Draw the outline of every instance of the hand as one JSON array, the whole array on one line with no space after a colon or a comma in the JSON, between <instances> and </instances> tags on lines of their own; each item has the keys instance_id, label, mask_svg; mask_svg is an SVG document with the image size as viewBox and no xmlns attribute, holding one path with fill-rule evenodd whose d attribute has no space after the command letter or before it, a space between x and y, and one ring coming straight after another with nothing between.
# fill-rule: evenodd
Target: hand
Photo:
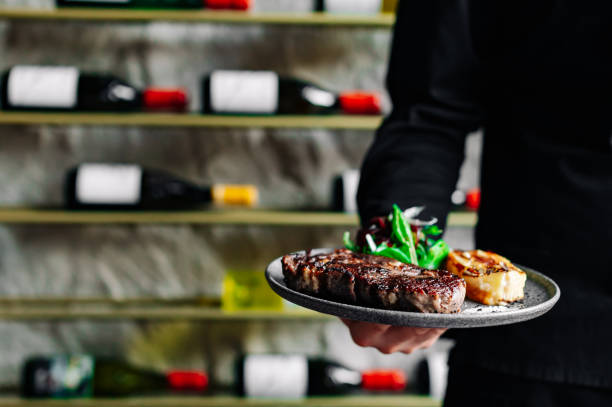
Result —
<instances>
[{"instance_id":1,"label":"hand","mask_svg":"<svg viewBox=\"0 0 612 407\"><path fill-rule=\"evenodd\" d=\"M433 345L436 341L447 329L441 328L403 327L397 326L386 325L342 319L342 322L349 328L353 341L358 345L364 347L373 347L386 354L400 352L408 354L420 349L424 349Z\"/></svg>"}]
</instances>

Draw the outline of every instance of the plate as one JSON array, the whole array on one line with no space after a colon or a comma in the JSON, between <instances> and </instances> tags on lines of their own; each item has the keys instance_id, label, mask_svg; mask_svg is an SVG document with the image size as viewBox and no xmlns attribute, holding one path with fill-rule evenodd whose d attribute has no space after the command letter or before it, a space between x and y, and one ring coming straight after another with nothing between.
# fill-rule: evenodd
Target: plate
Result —
<instances>
[{"instance_id":1,"label":"plate","mask_svg":"<svg viewBox=\"0 0 612 407\"><path fill-rule=\"evenodd\" d=\"M525 286L525 298L521 301L505 306L487 306L466 299L460 313L450 314L424 313L381 309L337 302L316 297L290 289L285 283L282 271L281 256L270 263L266 270L266 278L271 288L280 296L293 303L309 309L347 319L400 326L436 327L451 328L470 328L505 325L525 321L539 317L551 309L556 303L560 296L560 290L557 284L550 278L528 267L516 265L528 274ZM312 253L322 253L331 251L331 249L314 249Z\"/></svg>"}]
</instances>

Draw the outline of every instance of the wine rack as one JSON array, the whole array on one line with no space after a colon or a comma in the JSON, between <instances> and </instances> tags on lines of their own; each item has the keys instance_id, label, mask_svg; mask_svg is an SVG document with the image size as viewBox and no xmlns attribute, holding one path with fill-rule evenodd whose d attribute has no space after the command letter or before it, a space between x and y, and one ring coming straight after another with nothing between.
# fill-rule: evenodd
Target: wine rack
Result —
<instances>
[{"instance_id":1,"label":"wine rack","mask_svg":"<svg viewBox=\"0 0 612 407\"><path fill-rule=\"evenodd\" d=\"M15 224L168 224L243 225L290 226L331 226L358 227L358 215L341 213L321 212L275 211L253 210L236 210L141 212L112 212L74 211L47 209L10 208L0 208L0 223ZM448 226L455 227L473 227L476 223L478 215L474 212L454 212L449 214L448 221Z\"/></svg>"},{"instance_id":2,"label":"wine rack","mask_svg":"<svg viewBox=\"0 0 612 407\"><path fill-rule=\"evenodd\" d=\"M196 299L175 301L156 298L147 299L115 300L108 298L0 298L0 320L21 321L71 321L84 319L96 321L122 320L189 320L203 322L226 321L331 321L334 317L303 309L237 311L229 312ZM0 21L44 21L48 22L85 21L95 23L148 23L158 21L182 23L290 25L328 27L359 27L389 30L393 25L396 17L392 14L380 14L371 16L335 15L324 13L262 13L235 11L183 10L55 9L45 10L0 8ZM170 212L95 212L24 208L0 208L0 223L19 224L69 225L74 224L176 224L358 227L357 215L339 213L286 211L230 210ZM0 125L58 125L230 128L276 128L362 130L370 134L381 124L382 116L352 116L338 115L316 116L256 116L138 113L115 114L111 113L72 113L0 112ZM141 406L146 407L207 407L251 406L262 407L290 406L319 407L377 406L382 407L439 407L441 403L429 397L410 395L388 396L384 395L368 396L317 397L295 400L249 399L218 395L201 397L134 397L122 399L56 400L27 400L14 396L0 397L0 407L74 407L78 406L115 407ZM477 221L476 213L455 213L449 214L448 227L472 227Z\"/></svg>"},{"instance_id":3,"label":"wine rack","mask_svg":"<svg viewBox=\"0 0 612 407\"><path fill-rule=\"evenodd\" d=\"M0 125L108 125L154 127L221 127L244 128L317 128L359 130L375 130L381 123L383 117L377 116L338 115L314 116L294 115L272 116L205 115L189 114L122 113L37 113L23 112L15 113L1 112L0 117Z\"/></svg>"},{"instance_id":4,"label":"wine rack","mask_svg":"<svg viewBox=\"0 0 612 407\"><path fill-rule=\"evenodd\" d=\"M240 11L197 10L138 10L70 8L66 9L36 10L32 9L0 9L0 19L64 21L68 20L105 22L109 21L130 22L140 22L163 21L202 23L260 24L326 26L348 26L382 28L390 28L394 23L396 15L389 13L382 13L370 16L350 15L338 15L319 12L305 13L259 13Z\"/></svg>"}]
</instances>

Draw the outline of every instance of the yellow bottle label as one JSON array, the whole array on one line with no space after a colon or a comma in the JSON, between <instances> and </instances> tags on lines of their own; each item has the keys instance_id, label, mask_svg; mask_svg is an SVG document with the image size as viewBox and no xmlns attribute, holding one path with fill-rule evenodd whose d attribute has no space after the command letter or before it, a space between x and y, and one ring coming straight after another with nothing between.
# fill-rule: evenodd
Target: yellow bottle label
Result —
<instances>
[{"instance_id":1,"label":"yellow bottle label","mask_svg":"<svg viewBox=\"0 0 612 407\"><path fill-rule=\"evenodd\" d=\"M213 203L217 204L249 206L255 206L258 201L258 189L253 185L243 185L221 184L217 184L212 187L212 195Z\"/></svg>"}]
</instances>

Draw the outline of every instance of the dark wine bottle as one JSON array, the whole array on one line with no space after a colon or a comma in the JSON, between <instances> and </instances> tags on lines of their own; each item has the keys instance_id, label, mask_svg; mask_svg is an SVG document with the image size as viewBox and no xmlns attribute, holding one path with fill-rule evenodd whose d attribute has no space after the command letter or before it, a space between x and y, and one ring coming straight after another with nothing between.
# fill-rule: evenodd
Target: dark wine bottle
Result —
<instances>
[{"instance_id":1,"label":"dark wine bottle","mask_svg":"<svg viewBox=\"0 0 612 407\"><path fill-rule=\"evenodd\" d=\"M378 391L399 391L405 389L406 381L403 371L395 370L374 370L359 372L345 367L337 363L321 359L310 359L302 355L247 355L238 359L236 363L236 392L240 395L250 397L289 398L298 398L306 396L343 394L359 390Z\"/></svg>"},{"instance_id":2,"label":"dark wine bottle","mask_svg":"<svg viewBox=\"0 0 612 407\"><path fill-rule=\"evenodd\" d=\"M41 66L19 65L11 68L2 74L1 80L0 106L2 110L55 110L100 111L174 110L176 111L185 110L187 103L187 97L185 91L178 89L163 89L149 88L141 91L113 75L81 72L78 68L69 66Z\"/></svg>"},{"instance_id":3,"label":"dark wine bottle","mask_svg":"<svg viewBox=\"0 0 612 407\"><path fill-rule=\"evenodd\" d=\"M95 7L118 8L141 8L164 9L188 9L201 8L205 5L203 0L56 0L57 7Z\"/></svg>"},{"instance_id":4,"label":"dark wine bottle","mask_svg":"<svg viewBox=\"0 0 612 407\"><path fill-rule=\"evenodd\" d=\"M204 113L277 114L323 114L341 111L347 114L380 114L380 103L376 94L362 92L346 92L339 95L302 80L280 76L271 71L246 71L216 70L202 79L202 109Z\"/></svg>"},{"instance_id":5,"label":"dark wine bottle","mask_svg":"<svg viewBox=\"0 0 612 407\"><path fill-rule=\"evenodd\" d=\"M169 391L203 392L208 386L208 377L204 372L196 371L171 371L165 374L132 366L125 362L118 360L94 358L88 355L59 355L50 357L35 357L27 360L22 370L21 389L22 396L30 398L68 398L91 397L119 397Z\"/></svg>"},{"instance_id":6,"label":"dark wine bottle","mask_svg":"<svg viewBox=\"0 0 612 407\"><path fill-rule=\"evenodd\" d=\"M117 8L135 8L158 9L195 9L200 8L225 9L246 10L250 8L251 0L56 0L57 7L94 7Z\"/></svg>"},{"instance_id":7,"label":"dark wine bottle","mask_svg":"<svg viewBox=\"0 0 612 407\"><path fill-rule=\"evenodd\" d=\"M128 164L115 164L83 163L68 172L65 182L65 198L67 207L73 209L102 209L106 210L119 209L147 209L172 210L194 208L209 204L220 204L252 206L256 204L258 196L256 187L252 185L215 184L210 186L200 186L162 171L145 169L138 165Z\"/></svg>"},{"instance_id":8,"label":"dark wine bottle","mask_svg":"<svg viewBox=\"0 0 612 407\"><path fill-rule=\"evenodd\" d=\"M370 15L379 13L382 9L382 0L315 0L315 10L341 14L368 14Z\"/></svg>"}]
</instances>

